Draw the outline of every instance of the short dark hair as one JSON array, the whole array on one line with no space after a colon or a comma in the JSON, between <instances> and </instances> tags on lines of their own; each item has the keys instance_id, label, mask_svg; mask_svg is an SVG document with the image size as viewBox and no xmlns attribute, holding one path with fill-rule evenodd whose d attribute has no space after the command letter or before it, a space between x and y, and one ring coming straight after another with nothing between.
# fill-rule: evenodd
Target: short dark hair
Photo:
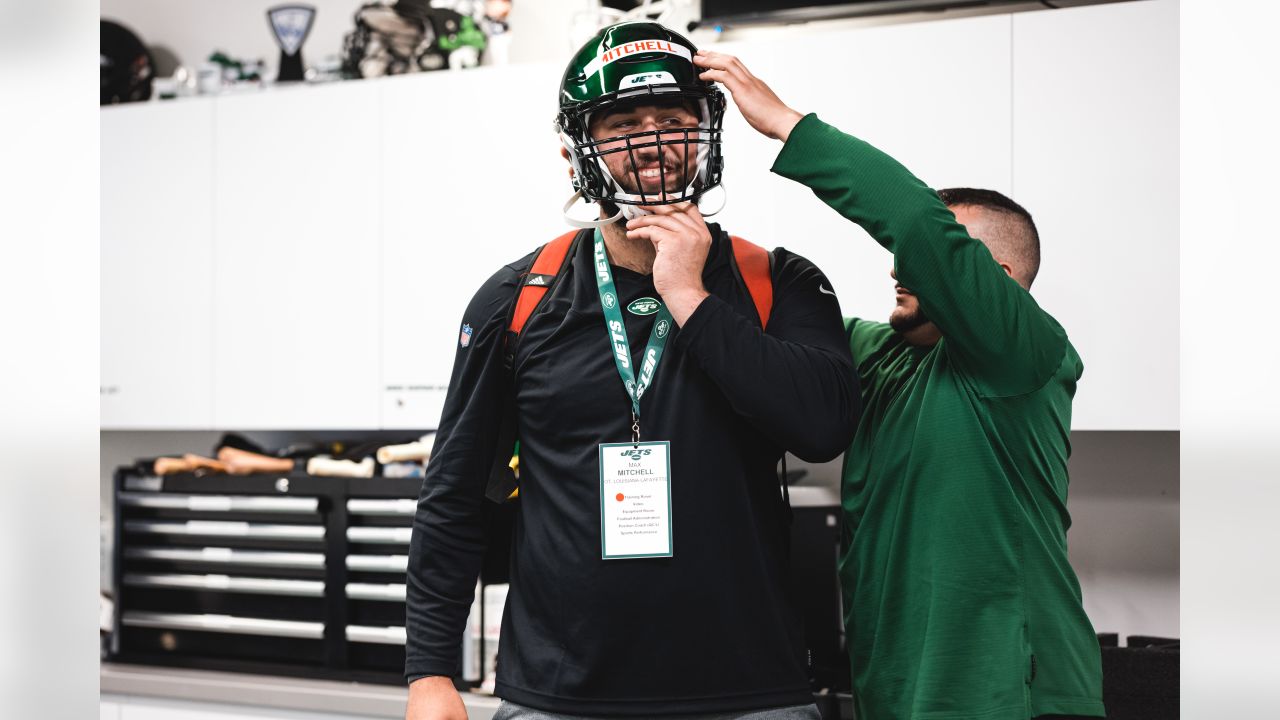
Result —
<instances>
[{"instance_id":1,"label":"short dark hair","mask_svg":"<svg viewBox=\"0 0 1280 720\"><path fill-rule=\"evenodd\" d=\"M1020 205L1001 193L987 189L967 188L948 188L937 191L938 196L948 207L965 206L981 208L993 214L995 220L992 237L979 238L993 250L1016 261L1019 267L1015 268L1016 279L1023 281L1028 288L1038 273L1040 262L1040 241L1037 229L1030 213Z\"/></svg>"}]
</instances>

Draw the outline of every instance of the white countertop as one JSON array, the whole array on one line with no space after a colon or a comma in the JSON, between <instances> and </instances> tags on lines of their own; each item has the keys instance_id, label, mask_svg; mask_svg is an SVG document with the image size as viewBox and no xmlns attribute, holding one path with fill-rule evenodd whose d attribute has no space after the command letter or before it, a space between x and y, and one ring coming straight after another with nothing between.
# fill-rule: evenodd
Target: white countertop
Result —
<instances>
[{"instance_id":1,"label":"white countertop","mask_svg":"<svg viewBox=\"0 0 1280 720\"><path fill-rule=\"evenodd\" d=\"M166 667L103 663L100 672L100 692L105 695L135 696L221 703L304 711L360 715L371 717L403 718L407 695L407 687L329 680L320 680ZM470 720L490 720L500 701L496 697L462 693Z\"/></svg>"}]
</instances>

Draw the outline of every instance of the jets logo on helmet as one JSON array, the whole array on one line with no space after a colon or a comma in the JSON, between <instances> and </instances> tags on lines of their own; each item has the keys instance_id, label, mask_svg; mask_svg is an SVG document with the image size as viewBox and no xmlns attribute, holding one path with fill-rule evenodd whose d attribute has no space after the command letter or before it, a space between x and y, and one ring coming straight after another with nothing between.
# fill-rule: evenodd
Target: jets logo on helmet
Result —
<instances>
[{"instance_id":1,"label":"jets logo on helmet","mask_svg":"<svg viewBox=\"0 0 1280 720\"><path fill-rule=\"evenodd\" d=\"M658 72L637 74L628 76L622 79L619 83L619 88L628 88L643 85L675 84L675 79L668 73L660 71Z\"/></svg>"},{"instance_id":2,"label":"jets logo on helmet","mask_svg":"<svg viewBox=\"0 0 1280 720\"><path fill-rule=\"evenodd\" d=\"M640 207L696 201L721 183L723 164L721 142L725 97L713 84L698 77L700 70L691 62L697 48L681 34L655 22L635 21L615 24L600 31L578 51L567 67L560 86L560 106L556 126L573 168L573 187L577 191L566 205L566 221L581 227L597 226L647 213ZM678 107L698 119L694 124L593 137L590 131L593 119L641 107ZM567 211L579 197L619 211L603 221L574 220ZM642 182L638 157L653 165Z\"/></svg>"}]
</instances>

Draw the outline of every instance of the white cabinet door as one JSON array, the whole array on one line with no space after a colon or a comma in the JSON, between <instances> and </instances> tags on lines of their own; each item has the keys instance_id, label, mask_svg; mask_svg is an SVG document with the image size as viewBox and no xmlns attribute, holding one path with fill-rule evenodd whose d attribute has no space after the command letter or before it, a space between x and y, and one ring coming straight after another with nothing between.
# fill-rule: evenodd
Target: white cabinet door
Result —
<instances>
[{"instance_id":1,"label":"white cabinet door","mask_svg":"<svg viewBox=\"0 0 1280 720\"><path fill-rule=\"evenodd\" d=\"M101 111L101 287L101 424L104 429L206 429L212 426L212 370L213 250L212 221L213 103L203 98L179 102L106 108Z\"/></svg>"},{"instance_id":2,"label":"white cabinet door","mask_svg":"<svg viewBox=\"0 0 1280 720\"><path fill-rule=\"evenodd\" d=\"M504 265L515 261L569 229L558 211L571 192L566 163L559 155L559 137L552 131L561 68L549 65L524 65L388 78L378 83L383 96L381 134L384 186L381 198L383 252L381 264L381 425L388 428L433 428L438 422L463 323L477 324L463 313L479 286Z\"/></svg>"},{"instance_id":3,"label":"white cabinet door","mask_svg":"<svg viewBox=\"0 0 1280 720\"><path fill-rule=\"evenodd\" d=\"M744 62L769 67L759 73L789 105L802 112L814 112L823 120L890 153L931 187L964 186L986 187L1007 192L1011 186L1010 127L1010 17L1005 15L801 34L773 43L772 58L742 49ZM830 279L845 314L883 322L894 304L891 256L858 227L832 211L803 186L768 172L782 146L748 128L731 105L725 140L729 202L725 215L726 228L760 244L783 246L814 261ZM775 216L770 227L750 205L772 204ZM737 225L745 204L747 222Z\"/></svg>"},{"instance_id":4,"label":"white cabinet door","mask_svg":"<svg viewBox=\"0 0 1280 720\"><path fill-rule=\"evenodd\" d=\"M1014 15L1014 198L1034 215L1042 240L1042 268L1032 292L1065 326L1084 362L1085 370L1074 404L1075 429L1178 429L1179 362L1178 225L1178 12L1175 0L1155 0Z\"/></svg>"},{"instance_id":5,"label":"white cabinet door","mask_svg":"<svg viewBox=\"0 0 1280 720\"><path fill-rule=\"evenodd\" d=\"M378 343L379 225L377 195L382 184L378 151L379 109L376 83L365 82L281 89L252 96L229 96L218 99L216 114L214 213L216 229L214 355L215 380L214 419L218 428L376 428L378 424Z\"/></svg>"}]
</instances>

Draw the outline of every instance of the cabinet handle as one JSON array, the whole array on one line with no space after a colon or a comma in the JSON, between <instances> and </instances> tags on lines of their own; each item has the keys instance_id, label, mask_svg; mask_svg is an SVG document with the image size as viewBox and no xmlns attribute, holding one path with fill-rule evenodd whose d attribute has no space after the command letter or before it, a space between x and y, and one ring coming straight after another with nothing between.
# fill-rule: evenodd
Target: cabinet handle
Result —
<instances>
[{"instance_id":1,"label":"cabinet handle","mask_svg":"<svg viewBox=\"0 0 1280 720\"><path fill-rule=\"evenodd\" d=\"M179 521L175 522L131 520L125 522L125 531L132 533L160 534L270 539L315 540L323 539L326 530L323 526L257 524L242 522L216 521Z\"/></svg>"},{"instance_id":2,"label":"cabinet handle","mask_svg":"<svg viewBox=\"0 0 1280 720\"><path fill-rule=\"evenodd\" d=\"M266 567L301 568L324 568L324 555L320 553L306 553L240 550L219 547L185 548L126 547L124 553L126 558L150 560L181 561L204 563L247 565ZM407 569L407 556L405 556L405 564L402 569Z\"/></svg>"},{"instance_id":3,"label":"cabinet handle","mask_svg":"<svg viewBox=\"0 0 1280 720\"><path fill-rule=\"evenodd\" d=\"M137 611L126 611L122 616L122 624L129 626L267 636L318 639L323 637L323 623L263 619L211 614L186 614Z\"/></svg>"},{"instance_id":4,"label":"cabinet handle","mask_svg":"<svg viewBox=\"0 0 1280 720\"><path fill-rule=\"evenodd\" d=\"M313 514L319 511L319 499L314 497L286 497L164 494L154 493L121 491L117 496L122 506L161 509L175 509L208 512L265 512L287 514Z\"/></svg>"},{"instance_id":5,"label":"cabinet handle","mask_svg":"<svg viewBox=\"0 0 1280 720\"><path fill-rule=\"evenodd\" d=\"M403 572L407 570L408 555L348 555L346 559L347 568L351 570L366 571Z\"/></svg>"},{"instance_id":6,"label":"cabinet handle","mask_svg":"<svg viewBox=\"0 0 1280 720\"><path fill-rule=\"evenodd\" d=\"M416 513L417 501L410 499L348 499L347 504L348 513L356 515L377 516L412 516Z\"/></svg>"},{"instance_id":7,"label":"cabinet handle","mask_svg":"<svg viewBox=\"0 0 1280 720\"><path fill-rule=\"evenodd\" d=\"M237 577L221 575L125 573L123 580L125 585L135 587L202 590L254 594L306 597L324 597L324 581Z\"/></svg>"},{"instance_id":8,"label":"cabinet handle","mask_svg":"<svg viewBox=\"0 0 1280 720\"><path fill-rule=\"evenodd\" d=\"M402 544L406 545L410 543L412 528L355 527L348 527L347 532L347 538L350 542L390 544Z\"/></svg>"},{"instance_id":9,"label":"cabinet handle","mask_svg":"<svg viewBox=\"0 0 1280 720\"><path fill-rule=\"evenodd\" d=\"M375 600L398 601L402 602L406 600L406 584L385 584L347 583L346 588L346 593L349 598L363 600Z\"/></svg>"},{"instance_id":10,"label":"cabinet handle","mask_svg":"<svg viewBox=\"0 0 1280 720\"><path fill-rule=\"evenodd\" d=\"M402 645L406 645L406 628L398 626L381 627L349 625L346 628L346 637L349 641L356 642Z\"/></svg>"}]
</instances>

